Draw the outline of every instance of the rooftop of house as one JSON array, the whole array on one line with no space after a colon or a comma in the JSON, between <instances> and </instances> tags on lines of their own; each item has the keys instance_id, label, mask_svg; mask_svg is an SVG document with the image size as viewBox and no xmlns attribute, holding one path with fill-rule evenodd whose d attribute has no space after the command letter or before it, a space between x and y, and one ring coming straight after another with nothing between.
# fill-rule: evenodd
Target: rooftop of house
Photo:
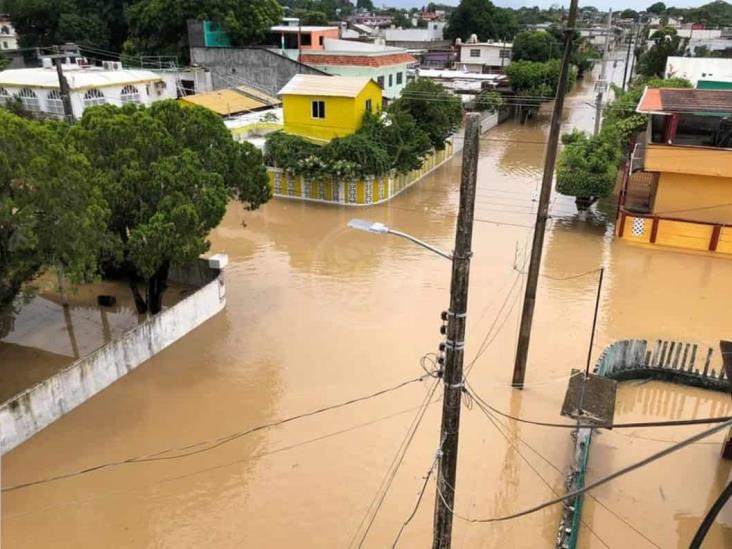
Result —
<instances>
[{"instance_id":1,"label":"rooftop of house","mask_svg":"<svg viewBox=\"0 0 732 549\"><path fill-rule=\"evenodd\" d=\"M732 113L732 90L695 89L691 88L646 88L636 110L640 113L665 115L687 113Z\"/></svg>"},{"instance_id":2,"label":"rooftop of house","mask_svg":"<svg viewBox=\"0 0 732 549\"><path fill-rule=\"evenodd\" d=\"M153 71L134 69L126 69L110 70L98 67L82 66L74 64L63 65L65 75L71 90L113 86L160 81L163 79ZM59 84L56 67L46 68L12 69L0 72L0 86L39 88L58 88Z\"/></svg>"},{"instance_id":3,"label":"rooftop of house","mask_svg":"<svg viewBox=\"0 0 732 549\"><path fill-rule=\"evenodd\" d=\"M309 50L301 54L300 59L304 64L323 65L363 66L374 67L416 63L418 61L404 49L374 44L335 39L325 39L323 50Z\"/></svg>"},{"instance_id":4,"label":"rooftop of house","mask_svg":"<svg viewBox=\"0 0 732 549\"><path fill-rule=\"evenodd\" d=\"M270 28L271 32L276 32L291 33L295 34L300 33L321 32L330 31L338 31L340 27L334 26L298 26L278 25Z\"/></svg>"},{"instance_id":5,"label":"rooftop of house","mask_svg":"<svg viewBox=\"0 0 732 549\"><path fill-rule=\"evenodd\" d=\"M290 95L355 97L373 80L367 77L326 76L298 74L291 79L278 93L279 96Z\"/></svg>"},{"instance_id":6,"label":"rooftop of house","mask_svg":"<svg viewBox=\"0 0 732 549\"><path fill-rule=\"evenodd\" d=\"M489 42L462 42L460 45L467 48L472 47L484 47L501 48L505 48L509 49L512 48L512 42L487 41Z\"/></svg>"},{"instance_id":7,"label":"rooftop of house","mask_svg":"<svg viewBox=\"0 0 732 549\"><path fill-rule=\"evenodd\" d=\"M249 88L243 87L227 89L192 95L181 98L181 101L188 104L202 106L222 116L227 116L254 111L271 107L280 103L277 99L258 92L253 93Z\"/></svg>"}]
</instances>

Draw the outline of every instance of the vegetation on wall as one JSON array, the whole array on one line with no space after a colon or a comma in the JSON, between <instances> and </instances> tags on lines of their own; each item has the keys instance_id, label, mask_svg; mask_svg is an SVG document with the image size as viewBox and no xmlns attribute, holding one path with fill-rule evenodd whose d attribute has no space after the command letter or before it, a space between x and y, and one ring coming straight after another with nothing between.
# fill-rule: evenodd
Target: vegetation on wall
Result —
<instances>
[{"instance_id":1,"label":"vegetation on wall","mask_svg":"<svg viewBox=\"0 0 732 549\"><path fill-rule=\"evenodd\" d=\"M446 91L441 85L425 80L417 80L407 85L400 99L393 102L384 113L365 113L362 127L355 134L331 140L328 144L320 146L300 137L277 132L268 136L265 148L265 161L269 165L281 168L293 174L316 180L330 177L347 179L383 175L392 171L401 174L420 168L424 159L433 149L440 150L444 149L446 141L458 127L461 121L462 109L459 99Z\"/></svg>"}]
</instances>

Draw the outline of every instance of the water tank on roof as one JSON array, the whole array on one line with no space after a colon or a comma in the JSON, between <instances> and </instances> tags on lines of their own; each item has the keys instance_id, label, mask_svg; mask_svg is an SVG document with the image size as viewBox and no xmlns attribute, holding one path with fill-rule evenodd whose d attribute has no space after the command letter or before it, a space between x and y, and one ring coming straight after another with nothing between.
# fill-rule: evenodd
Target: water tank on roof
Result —
<instances>
[{"instance_id":1,"label":"water tank on roof","mask_svg":"<svg viewBox=\"0 0 732 549\"><path fill-rule=\"evenodd\" d=\"M471 34L469 38L468 43L469 43L473 44L478 42L477 35L475 34Z\"/></svg>"}]
</instances>

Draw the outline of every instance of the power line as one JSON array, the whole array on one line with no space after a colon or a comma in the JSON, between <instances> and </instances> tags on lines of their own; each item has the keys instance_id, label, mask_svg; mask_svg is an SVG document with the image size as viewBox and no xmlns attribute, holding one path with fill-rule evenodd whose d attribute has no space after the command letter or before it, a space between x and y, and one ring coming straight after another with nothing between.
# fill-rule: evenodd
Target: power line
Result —
<instances>
[{"instance_id":1,"label":"power line","mask_svg":"<svg viewBox=\"0 0 732 549\"><path fill-rule=\"evenodd\" d=\"M437 462L435 459L424 478L424 480L415 505L412 511L400 528L395 539L392 544L392 549L395 549L404 530L415 516L419 508L431 476L434 471Z\"/></svg>"},{"instance_id":2,"label":"power line","mask_svg":"<svg viewBox=\"0 0 732 549\"><path fill-rule=\"evenodd\" d=\"M663 450L620 469L610 474L592 482L580 489L572 491L562 496L544 502L524 510L511 514L487 518L472 518L456 513L453 509L449 509L453 516L470 523L488 523L506 521L532 514L546 508L574 498L599 486L651 463L732 425L732 418L725 422L686 439ZM438 484L437 488L438 496L445 501Z\"/></svg>"},{"instance_id":3,"label":"power line","mask_svg":"<svg viewBox=\"0 0 732 549\"><path fill-rule=\"evenodd\" d=\"M209 451L235 440L259 431L279 426L290 422L319 414L380 396L425 379L430 376L424 375L370 394L294 416L261 425L242 431L207 441L201 441L181 447L168 448L154 453L96 465L80 470L33 481L22 483L1 489L0 492L9 492L41 484L78 476L103 469L133 463L144 463L169 459L176 459ZM193 451L173 456L161 456L170 452L187 450L204 444L210 444L210 446Z\"/></svg>"},{"instance_id":4,"label":"power line","mask_svg":"<svg viewBox=\"0 0 732 549\"><path fill-rule=\"evenodd\" d=\"M430 390L427 394L420 409L416 415L396 453L366 512L354 534L349 544L349 548L353 545L361 529L370 514L371 516L361 537L357 547L360 549L365 541L386 497L409 447L424 416L436 389L440 383L440 379L437 379Z\"/></svg>"},{"instance_id":5,"label":"power line","mask_svg":"<svg viewBox=\"0 0 732 549\"><path fill-rule=\"evenodd\" d=\"M721 416L719 417L712 417L681 420L656 421L652 422L636 422L605 424L593 423L584 425L580 423L579 427L586 427L608 429L631 428L662 427L680 426L701 425L719 423L725 423L732 420L732 416ZM471 397L482 404L495 413L512 420L522 423L545 427L574 429L578 428L578 424L559 423L555 423L526 419L517 417L499 410L489 404L476 393L466 379L465 384ZM574 375L582 375L582 371L580 373Z\"/></svg>"}]
</instances>

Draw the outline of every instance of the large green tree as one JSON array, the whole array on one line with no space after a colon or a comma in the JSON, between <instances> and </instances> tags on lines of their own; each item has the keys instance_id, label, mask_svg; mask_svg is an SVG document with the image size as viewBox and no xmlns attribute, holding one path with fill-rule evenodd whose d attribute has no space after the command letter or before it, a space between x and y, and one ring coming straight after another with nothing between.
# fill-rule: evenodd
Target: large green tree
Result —
<instances>
[{"instance_id":1,"label":"large green tree","mask_svg":"<svg viewBox=\"0 0 732 549\"><path fill-rule=\"evenodd\" d=\"M47 46L72 42L120 52L128 32L125 11L131 4L132 0L6 0L5 7L11 18L20 38L20 45L24 47Z\"/></svg>"},{"instance_id":2,"label":"large green tree","mask_svg":"<svg viewBox=\"0 0 732 549\"><path fill-rule=\"evenodd\" d=\"M450 93L440 84L428 79L419 78L409 83L403 90L401 96L393 102L389 109L390 112L402 111L407 113L416 121L417 127L428 135L433 147L437 150L444 150L446 141L459 126L462 118L462 104L458 97Z\"/></svg>"},{"instance_id":3,"label":"large green tree","mask_svg":"<svg viewBox=\"0 0 732 549\"><path fill-rule=\"evenodd\" d=\"M128 278L138 311L156 313L160 311L169 268L190 262L208 249L207 235L222 219L228 199L237 199L249 208L256 208L270 197L265 170L260 152L249 144L236 143L220 118L207 109L181 106L176 101L164 101L147 108L130 105L120 108L108 105L86 110L82 119L69 131L68 138L86 155L100 182L100 187L110 209L109 231L114 245L110 259L119 265Z\"/></svg>"},{"instance_id":4,"label":"large green tree","mask_svg":"<svg viewBox=\"0 0 732 549\"><path fill-rule=\"evenodd\" d=\"M262 40L269 28L281 19L282 9L276 0L136 0L127 11L129 26L129 38L125 45L125 53L132 55L171 55L183 60L188 59L187 20L211 20L220 24L230 34L234 45L255 44Z\"/></svg>"},{"instance_id":5,"label":"large green tree","mask_svg":"<svg viewBox=\"0 0 732 549\"><path fill-rule=\"evenodd\" d=\"M557 39L553 33L549 33L545 31L524 31L517 34L513 39L512 56L514 61L524 60L529 61L537 61L542 62L561 57L563 48L561 42Z\"/></svg>"},{"instance_id":6,"label":"large green tree","mask_svg":"<svg viewBox=\"0 0 732 549\"><path fill-rule=\"evenodd\" d=\"M651 14L660 15L667 11L666 5L662 2L656 2L646 8L646 11Z\"/></svg>"},{"instance_id":7,"label":"large green tree","mask_svg":"<svg viewBox=\"0 0 732 549\"><path fill-rule=\"evenodd\" d=\"M654 43L647 51L641 54L638 65L638 73L647 77L656 77L663 78L667 61L669 56L683 55L688 41L679 37L675 29L669 28L665 28L657 31L650 36Z\"/></svg>"},{"instance_id":8,"label":"large green tree","mask_svg":"<svg viewBox=\"0 0 732 549\"><path fill-rule=\"evenodd\" d=\"M468 39L472 34L476 34L479 40L483 41L499 39L507 39L513 37L518 30L518 24L516 16L513 10L497 7L489 0L461 0L460 4L451 12L446 30L446 36L451 39L460 38L464 40Z\"/></svg>"},{"instance_id":9,"label":"large green tree","mask_svg":"<svg viewBox=\"0 0 732 549\"><path fill-rule=\"evenodd\" d=\"M0 108L0 306L7 306L21 290L24 283L32 280L48 268L60 268L74 283L88 279L97 273L97 259L104 242L107 209L98 188L94 184L94 175L86 159L69 145L51 124L19 117Z\"/></svg>"}]
</instances>

